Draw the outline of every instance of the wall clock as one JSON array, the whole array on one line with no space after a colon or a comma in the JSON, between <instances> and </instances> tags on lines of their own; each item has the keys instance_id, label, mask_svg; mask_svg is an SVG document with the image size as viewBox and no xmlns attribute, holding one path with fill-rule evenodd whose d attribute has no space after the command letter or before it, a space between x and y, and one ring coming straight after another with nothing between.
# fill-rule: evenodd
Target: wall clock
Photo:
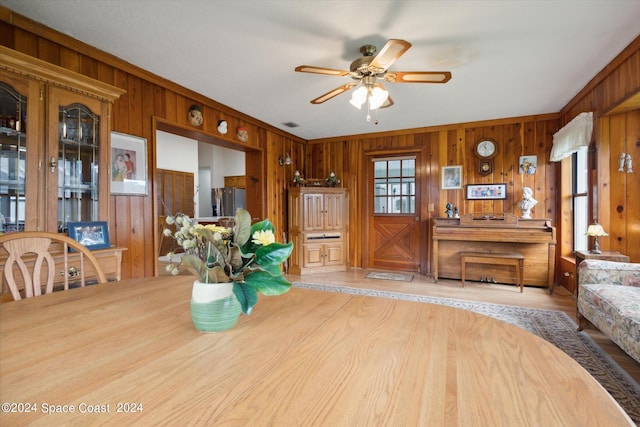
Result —
<instances>
[{"instance_id":1,"label":"wall clock","mask_svg":"<svg viewBox=\"0 0 640 427\"><path fill-rule=\"evenodd\" d=\"M475 144L474 149L474 154L479 158L479 162L478 173L482 176L488 175L493 172L493 159L497 153L497 144L494 140L487 138L482 138Z\"/></svg>"},{"instance_id":2,"label":"wall clock","mask_svg":"<svg viewBox=\"0 0 640 427\"><path fill-rule=\"evenodd\" d=\"M493 170L493 164L492 160L480 160L479 163L479 168L478 173L483 176L488 174L492 172Z\"/></svg>"}]
</instances>

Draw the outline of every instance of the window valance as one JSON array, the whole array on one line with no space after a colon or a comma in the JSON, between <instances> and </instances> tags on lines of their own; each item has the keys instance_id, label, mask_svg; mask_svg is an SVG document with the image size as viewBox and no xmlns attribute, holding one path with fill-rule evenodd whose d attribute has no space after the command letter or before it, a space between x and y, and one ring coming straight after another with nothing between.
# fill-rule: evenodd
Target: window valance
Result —
<instances>
[{"instance_id":1,"label":"window valance","mask_svg":"<svg viewBox=\"0 0 640 427\"><path fill-rule=\"evenodd\" d=\"M588 147L590 142L593 128L593 112L583 112L578 115L572 120L557 132L553 135L553 146L551 152L550 161L555 162L559 161L569 156L584 147Z\"/></svg>"}]
</instances>

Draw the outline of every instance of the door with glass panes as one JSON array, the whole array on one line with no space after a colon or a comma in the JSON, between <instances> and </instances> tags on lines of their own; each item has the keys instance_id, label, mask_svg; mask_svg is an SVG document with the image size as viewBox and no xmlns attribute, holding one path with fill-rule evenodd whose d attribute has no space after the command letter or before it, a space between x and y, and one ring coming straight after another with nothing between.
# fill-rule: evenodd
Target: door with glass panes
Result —
<instances>
[{"instance_id":1,"label":"door with glass panes","mask_svg":"<svg viewBox=\"0 0 640 427\"><path fill-rule=\"evenodd\" d=\"M38 82L12 75L4 72L0 72L0 232L11 232L37 229L42 225L37 215L38 183L39 173L37 163L39 152L38 141L42 139L38 132L38 105L41 86Z\"/></svg>"},{"instance_id":2,"label":"door with glass panes","mask_svg":"<svg viewBox=\"0 0 640 427\"><path fill-rule=\"evenodd\" d=\"M396 157L372 158L371 167L371 175L372 195L369 225L369 267L374 268L420 272L421 251L420 244L421 239L419 209L419 193L417 189L416 168L418 155Z\"/></svg>"},{"instance_id":3,"label":"door with glass panes","mask_svg":"<svg viewBox=\"0 0 640 427\"><path fill-rule=\"evenodd\" d=\"M48 93L48 109L50 116L47 123L47 205L57 209L47 209L47 229L67 233L67 222L108 220L108 158L108 105L97 99L73 93L66 90L50 87Z\"/></svg>"}]
</instances>

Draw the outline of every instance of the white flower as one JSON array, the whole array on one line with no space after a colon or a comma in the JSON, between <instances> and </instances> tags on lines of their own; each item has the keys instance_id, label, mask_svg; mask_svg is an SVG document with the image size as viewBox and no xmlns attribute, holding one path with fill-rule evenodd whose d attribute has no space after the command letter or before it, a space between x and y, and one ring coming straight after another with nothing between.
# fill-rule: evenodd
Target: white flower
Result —
<instances>
[{"instance_id":1,"label":"white flower","mask_svg":"<svg viewBox=\"0 0 640 427\"><path fill-rule=\"evenodd\" d=\"M258 244L266 246L271 244L275 242L275 236L271 230L267 230L263 231L257 231L253 233L252 237L252 241L254 244Z\"/></svg>"},{"instance_id":2,"label":"white flower","mask_svg":"<svg viewBox=\"0 0 640 427\"><path fill-rule=\"evenodd\" d=\"M163 234L168 237L172 235L172 233L171 229L167 228L163 230Z\"/></svg>"},{"instance_id":3,"label":"white flower","mask_svg":"<svg viewBox=\"0 0 640 427\"><path fill-rule=\"evenodd\" d=\"M175 223L175 218L172 216L167 216L165 220L167 224L169 224L171 225Z\"/></svg>"},{"instance_id":4,"label":"white flower","mask_svg":"<svg viewBox=\"0 0 640 427\"><path fill-rule=\"evenodd\" d=\"M197 246L197 242L196 241L191 239L186 239L182 244L183 248L186 250L191 248L195 248Z\"/></svg>"},{"instance_id":5,"label":"white flower","mask_svg":"<svg viewBox=\"0 0 640 427\"><path fill-rule=\"evenodd\" d=\"M228 227L219 226L211 224L208 224L203 227L213 232L217 232L221 234L227 234L231 232L231 229L227 228Z\"/></svg>"}]
</instances>

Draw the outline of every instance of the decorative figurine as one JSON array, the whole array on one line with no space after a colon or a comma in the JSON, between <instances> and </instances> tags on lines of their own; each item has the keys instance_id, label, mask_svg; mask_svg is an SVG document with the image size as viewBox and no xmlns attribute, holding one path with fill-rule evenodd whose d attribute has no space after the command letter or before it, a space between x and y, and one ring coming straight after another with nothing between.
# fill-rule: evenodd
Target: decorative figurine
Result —
<instances>
[{"instance_id":1,"label":"decorative figurine","mask_svg":"<svg viewBox=\"0 0 640 427\"><path fill-rule=\"evenodd\" d=\"M524 187L522 191L523 196L522 200L518 202L518 207L522 213L521 218L526 219L530 219L531 217L530 213L532 208L537 204L537 200L532 197L533 193L530 187Z\"/></svg>"},{"instance_id":2,"label":"decorative figurine","mask_svg":"<svg viewBox=\"0 0 640 427\"><path fill-rule=\"evenodd\" d=\"M625 153L621 153L620 157L618 161L618 171L620 172L624 172L625 160Z\"/></svg>"},{"instance_id":3,"label":"decorative figurine","mask_svg":"<svg viewBox=\"0 0 640 427\"><path fill-rule=\"evenodd\" d=\"M452 218L453 216L453 206L450 202L446 204L446 208L445 213L447 216L447 218Z\"/></svg>"},{"instance_id":4,"label":"decorative figurine","mask_svg":"<svg viewBox=\"0 0 640 427\"><path fill-rule=\"evenodd\" d=\"M227 121L223 120L218 121L218 125L217 129L219 133L224 135L225 134L228 132L228 126Z\"/></svg>"},{"instance_id":5,"label":"decorative figurine","mask_svg":"<svg viewBox=\"0 0 640 427\"><path fill-rule=\"evenodd\" d=\"M454 218L459 218L459 214L458 207L454 207L453 212Z\"/></svg>"},{"instance_id":6,"label":"decorative figurine","mask_svg":"<svg viewBox=\"0 0 640 427\"><path fill-rule=\"evenodd\" d=\"M293 181L295 185L300 186L304 185L304 184L306 181L302 176L299 171L300 170L296 170L294 173Z\"/></svg>"},{"instance_id":7,"label":"decorative figurine","mask_svg":"<svg viewBox=\"0 0 640 427\"><path fill-rule=\"evenodd\" d=\"M329 175L326 179L327 184L333 187L334 187L341 182L340 181L336 176L333 170L332 170Z\"/></svg>"},{"instance_id":8,"label":"decorative figurine","mask_svg":"<svg viewBox=\"0 0 640 427\"><path fill-rule=\"evenodd\" d=\"M627 154L626 157L626 165L627 173L633 173L632 160L632 156L629 154Z\"/></svg>"},{"instance_id":9,"label":"decorative figurine","mask_svg":"<svg viewBox=\"0 0 640 427\"><path fill-rule=\"evenodd\" d=\"M198 127L196 126L201 126L203 122L203 116L202 111L200 106L196 105L192 105L189 110L188 115L188 120L191 125Z\"/></svg>"},{"instance_id":10,"label":"decorative figurine","mask_svg":"<svg viewBox=\"0 0 640 427\"><path fill-rule=\"evenodd\" d=\"M247 142L249 137L248 132L248 128L246 127L238 127L237 130L237 137L239 141L243 142Z\"/></svg>"}]
</instances>

